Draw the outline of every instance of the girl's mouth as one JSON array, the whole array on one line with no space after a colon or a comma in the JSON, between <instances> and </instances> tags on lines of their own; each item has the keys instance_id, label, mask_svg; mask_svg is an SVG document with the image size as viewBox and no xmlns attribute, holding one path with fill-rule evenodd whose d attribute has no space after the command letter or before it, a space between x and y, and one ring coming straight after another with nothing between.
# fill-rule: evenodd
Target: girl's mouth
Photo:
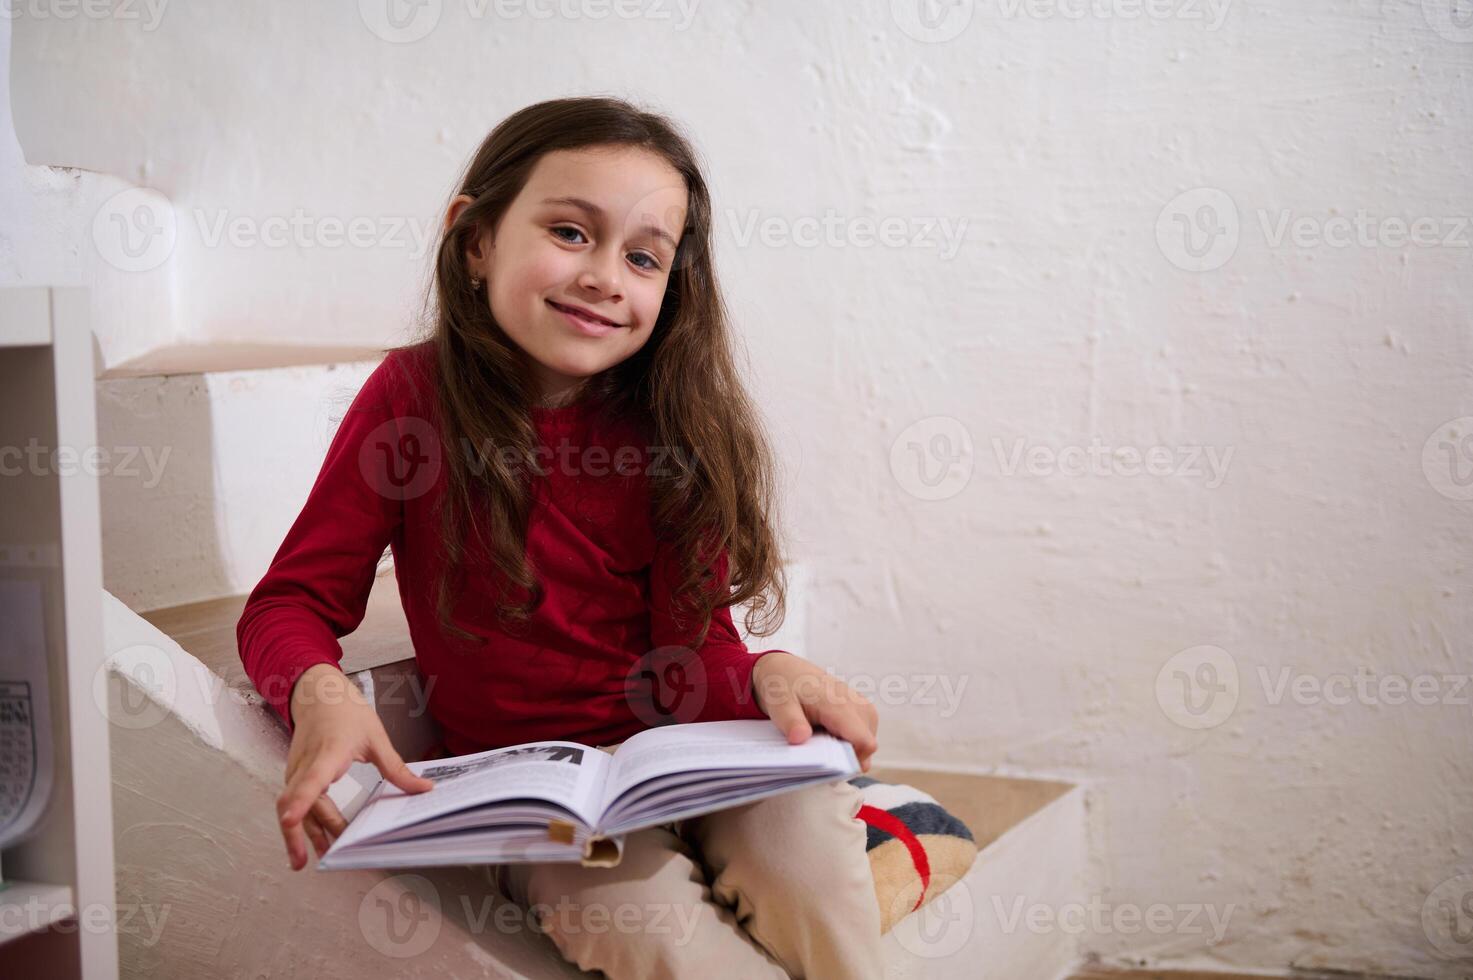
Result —
<instances>
[{"instance_id":1,"label":"girl's mouth","mask_svg":"<svg viewBox=\"0 0 1473 980\"><path fill-rule=\"evenodd\" d=\"M572 325L583 334L591 336L605 336L619 329L618 325L590 318L575 312L548 299L548 304Z\"/></svg>"}]
</instances>

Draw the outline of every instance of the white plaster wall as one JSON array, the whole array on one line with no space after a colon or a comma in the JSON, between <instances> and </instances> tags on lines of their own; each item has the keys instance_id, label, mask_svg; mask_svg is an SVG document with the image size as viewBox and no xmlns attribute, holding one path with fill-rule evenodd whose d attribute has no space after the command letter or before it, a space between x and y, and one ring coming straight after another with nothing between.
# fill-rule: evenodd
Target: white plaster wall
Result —
<instances>
[{"instance_id":1,"label":"white plaster wall","mask_svg":"<svg viewBox=\"0 0 1473 980\"><path fill-rule=\"evenodd\" d=\"M28 82L22 80L20 93L12 91L13 65L10 57L15 20L8 13L23 6L13 3L0 18L0 54L6 55L4 72L0 72L0 288L31 285L86 286L89 290L90 313L99 341L99 368L175 340L173 265L167 262L147 275L132 274L109 261L93 243L93 222L106 202L125 192L139 193L133 181L119 172L94 172L62 158L28 162L17 139L11 106L28 102Z\"/></svg>"},{"instance_id":2,"label":"white plaster wall","mask_svg":"<svg viewBox=\"0 0 1473 980\"><path fill-rule=\"evenodd\" d=\"M706 155L718 203L721 272L787 466L787 527L814 580L807 655L876 692L884 756L1087 779L1101 906L1082 943L1107 958L1265 968L1301 966L1453 978L1467 971L1445 930L1473 881L1473 713L1468 704L1472 503L1448 466L1473 467L1461 420L1473 415L1473 231L1459 221L1473 212L1473 35L1444 0L1263 0L1077 4L983 0L917 8L907 2L632 5L643 17L594 20L594 0L541 20L524 6L426 3L425 36L393 44L372 4L250 5L219 2L168 5L158 21L24 16L15 23L13 111L27 160L106 171L165 194L178 236L170 260L176 317L190 338L381 344L398 339L425 265L399 220L432 221L465 157L504 114L540 98L605 90L653 102L687 123ZM242 218L247 232L300 210L315 218L366 219L387 239L375 247L321 247L329 231L309 221L308 248L204 243L197 219ZM41 252L64 253L92 201L10 189ZM1368 244L1326 245L1331 217L1431 221L1436 246L1404 245L1379 225ZM1326 702L1355 671L1433 686L1432 703ZM1236 245L1195 259L1177 216L1227 233L1194 241ZM1167 475L1126 475L1131 453L1165 452ZM876 244L850 221L891 219L903 244ZM1060 470L1049 454L1084 460L1097 445L1101 472ZM839 230L816 245L794 242L829 215ZM1208 913L1228 917L1226 939L1212 946ZM1130 919L1166 907L1165 933ZM103 320L105 348L133 325ZM1297 238L1273 239L1282 219L1304 223ZM1272 699L1281 670L1299 687Z\"/></svg>"}]
</instances>

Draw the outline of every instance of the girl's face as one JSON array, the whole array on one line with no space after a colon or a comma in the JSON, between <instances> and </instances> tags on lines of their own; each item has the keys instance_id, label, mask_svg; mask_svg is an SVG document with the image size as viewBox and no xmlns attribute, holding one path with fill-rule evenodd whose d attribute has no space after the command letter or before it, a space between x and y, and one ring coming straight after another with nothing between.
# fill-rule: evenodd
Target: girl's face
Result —
<instances>
[{"instance_id":1,"label":"girl's face","mask_svg":"<svg viewBox=\"0 0 1473 980\"><path fill-rule=\"evenodd\" d=\"M684 223L688 201L683 179L662 157L642 149L622 146L603 146L549 152L541 158L496 228L467 250L468 271L486 283L487 302L498 324L528 356L545 405L562 404L572 397L583 380L625 360L646 344L659 313ZM574 307L611 323L593 327L567 312ZM471 199L463 194L451 204L447 225Z\"/></svg>"}]
</instances>

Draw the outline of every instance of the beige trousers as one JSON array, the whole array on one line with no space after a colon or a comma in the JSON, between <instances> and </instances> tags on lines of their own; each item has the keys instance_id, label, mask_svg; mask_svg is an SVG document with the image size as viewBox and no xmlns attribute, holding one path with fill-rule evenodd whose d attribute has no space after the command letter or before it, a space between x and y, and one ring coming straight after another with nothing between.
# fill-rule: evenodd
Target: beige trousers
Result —
<instances>
[{"instance_id":1,"label":"beige trousers","mask_svg":"<svg viewBox=\"0 0 1473 980\"><path fill-rule=\"evenodd\" d=\"M879 908L865 847L866 827L856 816L862 801L859 791L843 780L792 791L717 812L628 834L620 864L613 868L587 868L573 861L479 866L494 891L532 915L566 960L585 970L601 970L611 980L684 980L691 977L802 978L809 980L868 980L883 977ZM618 744L598 748L611 753Z\"/></svg>"}]
</instances>

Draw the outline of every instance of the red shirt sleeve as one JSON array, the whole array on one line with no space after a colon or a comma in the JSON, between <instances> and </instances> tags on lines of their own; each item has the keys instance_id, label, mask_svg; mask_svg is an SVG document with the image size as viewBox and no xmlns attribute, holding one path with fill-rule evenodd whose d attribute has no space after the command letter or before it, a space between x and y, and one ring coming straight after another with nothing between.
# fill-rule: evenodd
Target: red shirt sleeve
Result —
<instances>
[{"instance_id":1,"label":"red shirt sleeve","mask_svg":"<svg viewBox=\"0 0 1473 980\"><path fill-rule=\"evenodd\" d=\"M402 519L405 459L418 460L425 426L422 420L397 418L389 398L399 377L390 356L371 373L339 424L311 492L264 575L248 597L236 629L239 653L247 676L292 733L290 698L295 682L306 669L320 663L339 665L343 654L338 639L352 632L362 621L379 560Z\"/></svg>"},{"instance_id":2,"label":"red shirt sleeve","mask_svg":"<svg viewBox=\"0 0 1473 980\"><path fill-rule=\"evenodd\" d=\"M704 696L692 717L681 717L682 722L752 719L764 719L768 717L757 702L751 678L756 662L773 649L751 654L734 626L728 606L717 606L712 612L710 626L704 643L694 651L700 663ZM690 648L700 626L690 608L691 597L684 597L679 624L673 612L673 590L679 585L681 577L678 552L671 544L662 540L657 542L651 573L651 639L655 647L680 646ZM728 554L723 550L713 564L718 582L726 582Z\"/></svg>"}]
</instances>

